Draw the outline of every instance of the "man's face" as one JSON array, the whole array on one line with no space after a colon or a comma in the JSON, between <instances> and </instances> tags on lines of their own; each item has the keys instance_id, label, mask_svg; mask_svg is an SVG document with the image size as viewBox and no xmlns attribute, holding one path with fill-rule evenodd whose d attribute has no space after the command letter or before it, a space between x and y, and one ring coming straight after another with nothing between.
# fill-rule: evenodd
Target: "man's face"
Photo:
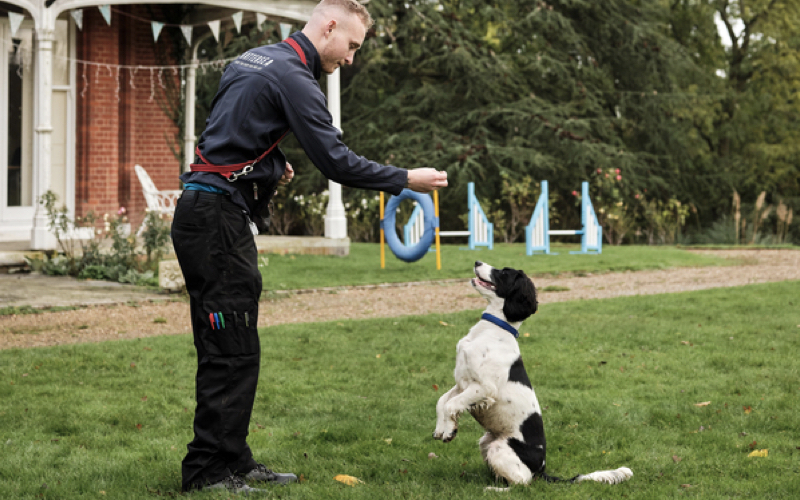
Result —
<instances>
[{"instance_id":1,"label":"man's face","mask_svg":"<svg viewBox=\"0 0 800 500\"><path fill-rule=\"evenodd\" d=\"M322 71L327 74L331 74L338 68L348 64L352 64L355 52L360 48L365 38L366 32L366 28L357 15L353 15L347 16L342 16L340 21L328 26L327 41L323 48L319 51Z\"/></svg>"}]
</instances>

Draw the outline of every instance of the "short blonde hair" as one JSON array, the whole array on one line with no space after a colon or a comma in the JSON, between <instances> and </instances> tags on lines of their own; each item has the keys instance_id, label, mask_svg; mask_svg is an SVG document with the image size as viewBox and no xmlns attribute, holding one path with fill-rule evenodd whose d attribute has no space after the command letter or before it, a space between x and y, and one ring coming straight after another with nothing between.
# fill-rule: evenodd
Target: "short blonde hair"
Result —
<instances>
[{"instance_id":1,"label":"short blonde hair","mask_svg":"<svg viewBox=\"0 0 800 500\"><path fill-rule=\"evenodd\" d=\"M364 5L357 0L321 0L313 10L316 11L332 7L336 7L349 13L357 15L364 25L367 30L371 28L374 22L374 21L370 14Z\"/></svg>"}]
</instances>

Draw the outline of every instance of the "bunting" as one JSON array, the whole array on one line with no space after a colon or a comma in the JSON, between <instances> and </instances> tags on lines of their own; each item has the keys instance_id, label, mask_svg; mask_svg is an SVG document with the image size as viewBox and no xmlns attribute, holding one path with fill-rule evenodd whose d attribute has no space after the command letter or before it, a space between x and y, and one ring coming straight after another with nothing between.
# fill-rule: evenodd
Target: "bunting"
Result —
<instances>
[{"instance_id":1,"label":"bunting","mask_svg":"<svg viewBox=\"0 0 800 500\"><path fill-rule=\"evenodd\" d=\"M161 31L164 25L164 23L159 22L155 21L151 21L151 25L153 34L154 41L157 41L159 37Z\"/></svg>"},{"instance_id":2,"label":"bunting","mask_svg":"<svg viewBox=\"0 0 800 500\"><path fill-rule=\"evenodd\" d=\"M214 37L217 42L219 41L219 33L220 23L219 19L214 21L208 22L208 25L211 30Z\"/></svg>"},{"instance_id":3,"label":"bunting","mask_svg":"<svg viewBox=\"0 0 800 500\"><path fill-rule=\"evenodd\" d=\"M150 22L154 41L158 41L161 32L164 27L176 27L180 29L187 43L191 44L193 37L193 29L196 25L176 25L142 18L114 8L109 3L96 6L106 23L110 26L113 12L145 22ZM22 14L10 12L8 13L12 31L15 33L24 18ZM69 12L78 29L82 31L83 25L83 9L74 9ZM241 34L244 11L239 11L230 15L237 33ZM219 41L221 20L217 19L206 23L218 43ZM255 12L257 31L264 32L264 23L269 19L265 13ZM287 38L291 32L292 25L288 23L280 23L279 27L282 38Z\"/></svg>"},{"instance_id":4,"label":"bunting","mask_svg":"<svg viewBox=\"0 0 800 500\"><path fill-rule=\"evenodd\" d=\"M282 39L285 39L289 37L292 26L291 24L285 23L280 23L280 27L281 35Z\"/></svg>"},{"instance_id":5,"label":"bunting","mask_svg":"<svg viewBox=\"0 0 800 500\"><path fill-rule=\"evenodd\" d=\"M82 31L83 17L83 10L81 9L75 9L70 12L72 17L75 22L78 29Z\"/></svg>"},{"instance_id":6,"label":"bunting","mask_svg":"<svg viewBox=\"0 0 800 500\"><path fill-rule=\"evenodd\" d=\"M8 12L8 16L10 25L11 32L11 36L14 37L25 16L22 14L12 12Z\"/></svg>"},{"instance_id":7,"label":"bunting","mask_svg":"<svg viewBox=\"0 0 800 500\"><path fill-rule=\"evenodd\" d=\"M107 23L107 25L111 25L111 13L110 6L111 5L108 4L104 5L99 5L98 8L100 10L101 14Z\"/></svg>"},{"instance_id":8,"label":"bunting","mask_svg":"<svg viewBox=\"0 0 800 500\"><path fill-rule=\"evenodd\" d=\"M235 13L231 16L234 22L235 28L236 26L237 33L241 33L241 24L242 22L243 12L241 11Z\"/></svg>"},{"instance_id":9,"label":"bunting","mask_svg":"<svg viewBox=\"0 0 800 500\"><path fill-rule=\"evenodd\" d=\"M187 43L187 44L191 46L193 30L193 26L189 25L181 25L180 28L185 39L186 39Z\"/></svg>"},{"instance_id":10,"label":"bunting","mask_svg":"<svg viewBox=\"0 0 800 500\"><path fill-rule=\"evenodd\" d=\"M257 27L260 32L263 31L263 24L266 20L266 15L261 13L256 13Z\"/></svg>"}]
</instances>

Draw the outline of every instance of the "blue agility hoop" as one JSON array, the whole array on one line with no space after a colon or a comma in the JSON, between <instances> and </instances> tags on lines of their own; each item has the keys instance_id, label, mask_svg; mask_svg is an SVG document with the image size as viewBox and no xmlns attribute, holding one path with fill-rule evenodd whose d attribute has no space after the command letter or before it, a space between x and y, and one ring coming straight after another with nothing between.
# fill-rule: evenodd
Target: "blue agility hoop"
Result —
<instances>
[{"instance_id":1,"label":"blue agility hoop","mask_svg":"<svg viewBox=\"0 0 800 500\"><path fill-rule=\"evenodd\" d=\"M391 197L386 206L385 215L380 226L384 231L386 242L397 258L406 262L414 262L422 258L433 243L435 235L435 228L439 226L434 213L434 207L430 195L422 194L405 188L400 195ZM395 222L396 212L400 202L410 197L419 203L422 209L424 218L424 228L423 233L418 243L412 246L406 246L400 241L395 228Z\"/></svg>"}]
</instances>

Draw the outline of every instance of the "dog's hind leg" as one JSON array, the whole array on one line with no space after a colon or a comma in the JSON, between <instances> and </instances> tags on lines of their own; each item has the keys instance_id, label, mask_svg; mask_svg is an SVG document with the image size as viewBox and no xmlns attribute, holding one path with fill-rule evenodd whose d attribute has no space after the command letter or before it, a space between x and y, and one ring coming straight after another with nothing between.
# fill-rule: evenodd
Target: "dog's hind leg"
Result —
<instances>
[{"instance_id":1,"label":"dog's hind leg","mask_svg":"<svg viewBox=\"0 0 800 500\"><path fill-rule=\"evenodd\" d=\"M448 442L454 438L457 432L458 420L458 414L454 415L449 415L445 410L448 401L459 394L458 386L454 386L453 388L439 398L436 408L437 416L437 420L436 427L433 434L434 439L441 440Z\"/></svg>"},{"instance_id":2,"label":"dog's hind leg","mask_svg":"<svg viewBox=\"0 0 800 500\"><path fill-rule=\"evenodd\" d=\"M534 476L530 470L516 453L508 444L506 439L500 438L494 438L485 442L486 435L481 440L481 451L484 459L494 473L499 478L504 478L510 485L517 484L528 484Z\"/></svg>"},{"instance_id":3,"label":"dog's hind leg","mask_svg":"<svg viewBox=\"0 0 800 500\"><path fill-rule=\"evenodd\" d=\"M492 433L487 431L479 440L479 446L481 453L484 462L488 463L487 457L489 448L492 443L497 439Z\"/></svg>"}]
</instances>

